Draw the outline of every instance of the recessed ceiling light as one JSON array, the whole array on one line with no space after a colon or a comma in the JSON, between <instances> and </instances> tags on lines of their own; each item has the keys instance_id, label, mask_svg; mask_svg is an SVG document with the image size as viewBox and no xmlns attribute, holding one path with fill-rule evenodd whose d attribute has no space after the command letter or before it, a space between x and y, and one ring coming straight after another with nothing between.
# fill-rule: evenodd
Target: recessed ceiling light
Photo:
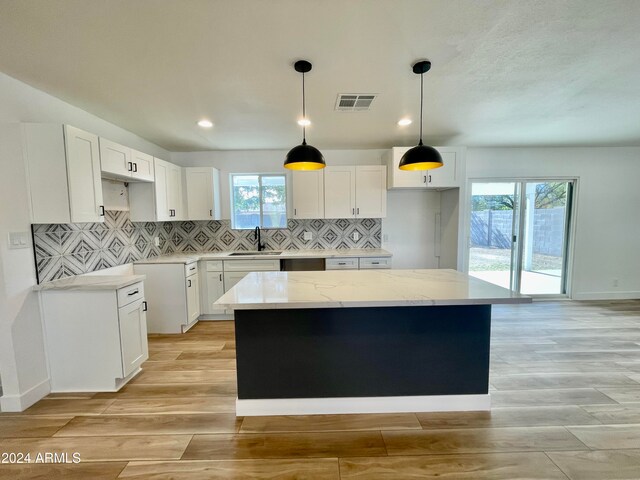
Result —
<instances>
[{"instance_id":1,"label":"recessed ceiling light","mask_svg":"<svg viewBox=\"0 0 640 480\"><path fill-rule=\"evenodd\" d=\"M405 118L400 120L396 123L400 126L407 126L411 124L412 122L412 120L407 118Z\"/></svg>"},{"instance_id":2,"label":"recessed ceiling light","mask_svg":"<svg viewBox=\"0 0 640 480\"><path fill-rule=\"evenodd\" d=\"M309 120L305 118L298 120L298 125L303 126L308 126L311 124L310 120Z\"/></svg>"},{"instance_id":3,"label":"recessed ceiling light","mask_svg":"<svg viewBox=\"0 0 640 480\"><path fill-rule=\"evenodd\" d=\"M213 127L213 123L209 120L203 119L199 121L198 120L197 125L203 128L209 128Z\"/></svg>"}]
</instances>

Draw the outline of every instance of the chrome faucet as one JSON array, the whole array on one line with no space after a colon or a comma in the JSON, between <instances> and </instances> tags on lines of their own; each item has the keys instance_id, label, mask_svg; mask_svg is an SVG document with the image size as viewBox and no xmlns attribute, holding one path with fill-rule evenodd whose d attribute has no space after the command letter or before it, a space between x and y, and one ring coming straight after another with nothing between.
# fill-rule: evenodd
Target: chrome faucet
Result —
<instances>
[{"instance_id":1,"label":"chrome faucet","mask_svg":"<svg viewBox=\"0 0 640 480\"><path fill-rule=\"evenodd\" d=\"M256 226L254 233L254 239L257 240L257 251L261 251L265 249L265 244L261 242L261 238L260 227Z\"/></svg>"}]
</instances>

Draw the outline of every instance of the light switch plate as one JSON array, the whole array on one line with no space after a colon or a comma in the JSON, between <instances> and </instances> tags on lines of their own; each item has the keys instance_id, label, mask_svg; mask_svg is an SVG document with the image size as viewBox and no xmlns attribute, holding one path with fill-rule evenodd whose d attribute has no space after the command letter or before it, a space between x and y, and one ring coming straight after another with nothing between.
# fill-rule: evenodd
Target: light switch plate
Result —
<instances>
[{"instance_id":1,"label":"light switch plate","mask_svg":"<svg viewBox=\"0 0 640 480\"><path fill-rule=\"evenodd\" d=\"M159 237L155 236L157 237L154 237L154 245L157 247L161 246L160 245L160 241Z\"/></svg>"},{"instance_id":2,"label":"light switch plate","mask_svg":"<svg viewBox=\"0 0 640 480\"><path fill-rule=\"evenodd\" d=\"M352 237L354 241L358 241L360 237L359 233L360 232L354 231Z\"/></svg>"},{"instance_id":3,"label":"light switch plate","mask_svg":"<svg viewBox=\"0 0 640 480\"><path fill-rule=\"evenodd\" d=\"M306 231L303 234L303 239L306 241L311 241L313 237L312 234L312 232Z\"/></svg>"},{"instance_id":4,"label":"light switch plate","mask_svg":"<svg viewBox=\"0 0 640 480\"><path fill-rule=\"evenodd\" d=\"M8 238L8 249L20 249L29 247L29 232L10 232Z\"/></svg>"}]
</instances>

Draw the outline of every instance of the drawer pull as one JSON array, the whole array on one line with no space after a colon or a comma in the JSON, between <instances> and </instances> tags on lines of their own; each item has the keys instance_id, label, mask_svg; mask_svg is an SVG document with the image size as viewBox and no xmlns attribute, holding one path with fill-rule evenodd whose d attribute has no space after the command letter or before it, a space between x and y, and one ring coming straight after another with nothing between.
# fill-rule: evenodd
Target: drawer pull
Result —
<instances>
[{"instance_id":1,"label":"drawer pull","mask_svg":"<svg viewBox=\"0 0 640 480\"><path fill-rule=\"evenodd\" d=\"M139 290L137 289L134 291L130 292L126 295L131 296L138 294L139 292Z\"/></svg>"},{"instance_id":2,"label":"drawer pull","mask_svg":"<svg viewBox=\"0 0 640 480\"><path fill-rule=\"evenodd\" d=\"M142 303L143 307L143 311L146 312L148 309L148 305L146 301L143 301Z\"/></svg>"},{"instance_id":3,"label":"drawer pull","mask_svg":"<svg viewBox=\"0 0 640 480\"><path fill-rule=\"evenodd\" d=\"M339 265L346 265L346 262L338 262Z\"/></svg>"},{"instance_id":4,"label":"drawer pull","mask_svg":"<svg viewBox=\"0 0 640 480\"><path fill-rule=\"evenodd\" d=\"M378 265L381 263L379 262L370 262L374 265Z\"/></svg>"},{"instance_id":5,"label":"drawer pull","mask_svg":"<svg viewBox=\"0 0 640 480\"><path fill-rule=\"evenodd\" d=\"M196 269L195 265L194 267L189 268L190 271L194 271Z\"/></svg>"},{"instance_id":6,"label":"drawer pull","mask_svg":"<svg viewBox=\"0 0 640 480\"><path fill-rule=\"evenodd\" d=\"M192 285L190 278L188 281L188 287L190 288Z\"/></svg>"}]
</instances>

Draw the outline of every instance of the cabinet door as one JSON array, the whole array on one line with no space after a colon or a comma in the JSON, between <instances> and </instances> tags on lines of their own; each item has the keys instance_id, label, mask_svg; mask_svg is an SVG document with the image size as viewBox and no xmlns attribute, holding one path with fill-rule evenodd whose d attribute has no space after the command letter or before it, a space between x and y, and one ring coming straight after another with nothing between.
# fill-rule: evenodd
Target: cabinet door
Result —
<instances>
[{"instance_id":1,"label":"cabinet door","mask_svg":"<svg viewBox=\"0 0 640 480\"><path fill-rule=\"evenodd\" d=\"M460 183L458 177L458 162L459 152L455 150L442 147L438 148L443 160L443 166L439 168L431 170L428 170L424 172L427 176L427 186L431 188L446 188L459 187Z\"/></svg>"},{"instance_id":2,"label":"cabinet door","mask_svg":"<svg viewBox=\"0 0 640 480\"><path fill-rule=\"evenodd\" d=\"M225 314L225 309L214 305L214 302L224 294L224 281L222 272L215 272L206 272L206 288L205 297L206 307L203 313L206 314Z\"/></svg>"},{"instance_id":3,"label":"cabinet door","mask_svg":"<svg viewBox=\"0 0 640 480\"><path fill-rule=\"evenodd\" d=\"M145 304L141 299L118 309L120 329L120 338L123 372L123 377L127 376L136 370L148 357L147 328L146 321Z\"/></svg>"},{"instance_id":4,"label":"cabinet door","mask_svg":"<svg viewBox=\"0 0 640 480\"><path fill-rule=\"evenodd\" d=\"M199 285L198 274L192 275L186 279L187 294L187 298L188 322L190 324L196 321L200 315L199 289Z\"/></svg>"},{"instance_id":5,"label":"cabinet door","mask_svg":"<svg viewBox=\"0 0 640 480\"><path fill-rule=\"evenodd\" d=\"M324 218L324 170L316 170L314 171L292 171L292 178L293 208L293 218L300 219L319 219Z\"/></svg>"},{"instance_id":6,"label":"cabinet door","mask_svg":"<svg viewBox=\"0 0 640 480\"><path fill-rule=\"evenodd\" d=\"M131 150L131 156L132 170L131 174L132 178L142 181L154 182L154 161L153 156L145 153L134 150Z\"/></svg>"},{"instance_id":7,"label":"cabinet door","mask_svg":"<svg viewBox=\"0 0 640 480\"><path fill-rule=\"evenodd\" d=\"M94 135L70 126L65 126L65 142L70 208L71 213L70 218L72 223L99 222L104 222L104 210L102 192L98 137Z\"/></svg>"},{"instance_id":8,"label":"cabinet door","mask_svg":"<svg viewBox=\"0 0 640 480\"><path fill-rule=\"evenodd\" d=\"M326 167L324 171L325 185L324 183L325 197L325 218L352 218L355 216L356 196L355 167L351 166L343 167Z\"/></svg>"},{"instance_id":9,"label":"cabinet door","mask_svg":"<svg viewBox=\"0 0 640 480\"><path fill-rule=\"evenodd\" d=\"M386 187L386 166L382 165L374 165L370 166L356 166L356 217L361 218L381 218L386 217L387 194Z\"/></svg>"},{"instance_id":10,"label":"cabinet door","mask_svg":"<svg viewBox=\"0 0 640 480\"><path fill-rule=\"evenodd\" d=\"M168 184L169 178L168 172L169 164L162 160L155 158L155 182L154 186L155 192L155 200L156 216L158 221L165 221L172 220L171 215L168 192L169 192L169 188Z\"/></svg>"},{"instance_id":11,"label":"cabinet door","mask_svg":"<svg viewBox=\"0 0 640 480\"><path fill-rule=\"evenodd\" d=\"M129 148L103 138L99 138L100 153L101 171L104 173L124 177L130 177L133 169L131 158L131 151Z\"/></svg>"},{"instance_id":12,"label":"cabinet door","mask_svg":"<svg viewBox=\"0 0 640 480\"><path fill-rule=\"evenodd\" d=\"M225 272L223 276L224 278L224 284L225 292L229 291L233 287L249 273L251 273L247 271L240 271L236 272Z\"/></svg>"},{"instance_id":13,"label":"cabinet door","mask_svg":"<svg viewBox=\"0 0 640 480\"><path fill-rule=\"evenodd\" d=\"M214 216L214 195L213 172L211 168L187 168L185 171L185 178L187 198L187 218L190 220L212 220Z\"/></svg>"},{"instance_id":14,"label":"cabinet door","mask_svg":"<svg viewBox=\"0 0 640 480\"><path fill-rule=\"evenodd\" d=\"M388 180L388 189L399 188L425 188L427 185L425 171L412 171L400 170L398 167L402 157L411 147L393 147L387 154Z\"/></svg>"},{"instance_id":15,"label":"cabinet door","mask_svg":"<svg viewBox=\"0 0 640 480\"><path fill-rule=\"evenodd\" d=\"M167 195L169 200L169 207L172 211L172 216L171 220L182 220L186 218L183 204L182 191L182 172L181 168L175 165L168 163L167 172L167 179L168 191Z\"/></svg>"}]
</instances>

